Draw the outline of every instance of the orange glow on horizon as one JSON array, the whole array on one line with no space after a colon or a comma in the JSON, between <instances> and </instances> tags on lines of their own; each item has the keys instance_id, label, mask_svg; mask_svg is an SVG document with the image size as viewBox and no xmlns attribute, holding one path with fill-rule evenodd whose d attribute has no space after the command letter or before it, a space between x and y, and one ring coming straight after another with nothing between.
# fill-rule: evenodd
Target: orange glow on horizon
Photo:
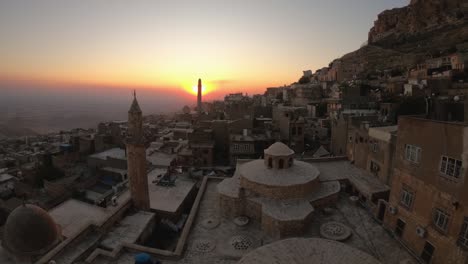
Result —
<instances>
[{"instance_id":1,"label":"orange glow on horizon","mask_svg":"<svg viewBox=\"0 0 468 264\"><path fill-rule=\"evenodd\" d=\"M0 83L7 84L7 86L36 88L41 89L46 87L53 89L65 91L68 90L72 91L78 89L82 91L105 90L114 91L119 93L125 90L132 91L135 89L138 91L145 91L178 96L190 101L195 101L198 90L197 85L198 78L193 75L181 82L165 80L144 80L135 78L134 80L121 80L100 78L100 81L93 81L84 79L46 78L44 76L16 74L4 74L0 73ZM202 89L203 101L207 101L223 99L228 93L246 92L250 95L257 93L264 93L266 87L276 86L274 82L271 83L259 81L255 82L247 80L233 80L223 84L216 78L213 80L208 80L202 79Z\"/></svg>"}]
</instances>

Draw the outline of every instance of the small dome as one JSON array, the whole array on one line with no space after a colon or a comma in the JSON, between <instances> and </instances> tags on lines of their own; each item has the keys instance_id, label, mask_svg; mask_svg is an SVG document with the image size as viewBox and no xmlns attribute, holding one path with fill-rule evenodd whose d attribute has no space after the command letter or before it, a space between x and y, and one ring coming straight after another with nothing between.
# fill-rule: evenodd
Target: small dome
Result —
<instances>
[{"instance_id":1,"label":"small dome","mask_svg":"<svg viewBox=\"0 0 468 264\"><path fill-rule=\"evenodd\" d=\"M3 247L15 255L28 255L43 254L52 248L61 238L60 230L50 215L44 210L37 206L28 204L17 207L9 216L4 227L3 243Z\"/></svg>"},{"instance_id":2,"label":"small dome","mask_svg":"<svg viewBox=\"0 0 468 264\"><path fill-rule=\"evenodd\" d=\"M288 146L281 142L276 142L266 149L264 151L265 154L273 156L289 156L294 154L294 151L288 147Z\"/></svg>"}]
</instances>

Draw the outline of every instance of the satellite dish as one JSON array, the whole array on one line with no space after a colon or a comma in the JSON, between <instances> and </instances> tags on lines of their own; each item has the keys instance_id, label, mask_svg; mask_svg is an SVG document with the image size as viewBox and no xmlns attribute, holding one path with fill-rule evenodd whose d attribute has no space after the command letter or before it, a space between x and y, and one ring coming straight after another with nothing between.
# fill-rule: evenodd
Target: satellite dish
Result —
<instances>
[{"instance_id":1,"label":"satellite dish","mask_svg":"<svg viewBox=\"0 0 468 264\"><path fill-rule=\"evenodd\" d=\"M460 98L457 94L456 97L455 95L453 99L456 103L457 102L461 99Z\"/></svg>"}]
</instances>

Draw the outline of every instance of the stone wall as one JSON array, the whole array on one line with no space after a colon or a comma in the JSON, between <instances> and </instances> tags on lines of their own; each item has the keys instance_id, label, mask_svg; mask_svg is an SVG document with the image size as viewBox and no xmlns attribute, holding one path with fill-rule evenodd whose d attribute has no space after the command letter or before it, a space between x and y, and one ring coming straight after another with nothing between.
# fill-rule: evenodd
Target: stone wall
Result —
<instances>
[{"instance_id":1,"label":"stone wall","mask_svg":"<svg viewBox=\"0 0 468 264\"><path fill-rule=\"evenodd\" d=\"M339 193L335 193L335 194L329 196L315 201L311 202L311 204L316 210L318 209L322 209L329 206L337 203L339 198Z\"/></svg>"},{"instance_id":2,"label":"stone wall","mask_svg":"<svg viewBox=\"0 0 468 264\"><path fill-rule=\"evenodd\" d=\"M138 145L128 144L127 146L128 172L129 182L132 200L135 207L142 210L148 210L150 206L148 188L148 183L146 165L146 153L144 145Z\"/></svg>"},{"instance_id":3,"label":"stone wall","mask_svg":"<svg viewBox=\"0 0 468 264\"><path fill-rule=\"evenodd\" d=\"M305 220L285 221L280 221L276 219L272 218L267 215L263 214L261 223L262 225L262 229L267 233L272 236L282 238L287 237L296 236L300 234L303 234L307 225L310 221L311 216Z\"/></svg>"},{"instance_id":4,"label":"stone wall","mask_svg":"<svg viewBox=\"0 0 468 264\"><path fill-rule=\"evenodd\" d=\"M241 176L240 183L242 187L263 197L278 199L286 199L301 198L305 197L312 192L318 188L320 184L318 178L314 180L304 184L299 185L279 186L271 186L257 183L249 180Z\"/></svg>"},{"instance_id":5,"label":"stone wall","mask_svg":"<svg viewBox=\"0 0 468 264\"><path fill-rule=\"evenodd\" d=\"M405 223L405 227L400 238L396 237L416 255L420 256L427 241L433 245L435 249L432 264L445 264L466 263L468 260L468 250L457 245L457 240L459 235L465 218L468 214L468 206L455 207L450 195L441 192L433 186L426 184L420 180L396 169L389 204L393 207L397 208L396 214L392 214L387 210L385 216L384 223L385 227L395 232L398 218ZM435 207L442 208L450 214L447 232L439 232L433 225L432 215ZM414 191L415 197L412 207L408 209L400 204L402 189L403 185ZM416 232L416 227L421 227L425 229L426 233L423 237L419 236Z\"/></svg>"},{"instance_id":6,"label":"stone wall","mask_svg":"<svg viewBox=\"0 0 468 264\"><path fill-rule=\"evenodd\" d=\"M243 214L244 213L243 206L240 199L233 198L220 194L219 193L220 210L223 216L227 218L233 218Z\"/></svg>"}]
</instances>

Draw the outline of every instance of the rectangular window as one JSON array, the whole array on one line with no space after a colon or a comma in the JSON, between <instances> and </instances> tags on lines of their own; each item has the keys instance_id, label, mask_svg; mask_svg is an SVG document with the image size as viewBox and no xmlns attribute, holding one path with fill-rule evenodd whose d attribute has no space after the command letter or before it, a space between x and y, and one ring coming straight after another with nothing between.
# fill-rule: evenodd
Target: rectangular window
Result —
<instances>
[{"instance_id":1,"label":"rectangular window","mask_svg":"<svg viewBox=\"0 0 468 264\"><path fill-rule=\"evenodd\" d=\"M420 147L408 144L406 144L405 147L405 159L413 163L419 163L420 161L421 153L421 149Z\"/></svg>"},{"instance_id":2,"label":"rectangular window","mask_svg":"<svg viewBox=\"0 0 468 264\"><path fill-rule=\"evenodd\" d=\"M372 143L371 144L371 148L374 153L376 153L378 150L378 142L374 142Z\"/></svg>"},{"instance_id":3,"label":"rectangular window","mask_svg":"<svg viewBox=\"0 0 468 264\"><path fill-rule=\"evenodd\" d=\"M468 219L466 216L465 218L457 241L458 245L459 245L467 249L468 249Z\"/></svg>"},{"instance_id":4,"label":"rectangular window","mask_svg":"<svg viewBox=\"0 0 468 264\"><path fill-rule=\"evenodd\" d=\"M446 156L442 156L441 158L440 167L440 171L443 175L452 177L456 179L458 179L459 178L461 174L462 162L461 160L454 159Z\"/></svg>"},{"instance_id":5,"label":"rectangular window","mask_svg":"<svg viewBox=\"0 0 468 264\"><path fill-rule=\"evenodd\" d=\"M407 188L403 187L402 190L401 194L400 203L401 205L408 209L411 209L414 199L414 192L413 192Z\"/></svg>"},{"instance_id":6,"label":"rectangular window","mask_svg":"<svg viewBox=\"0 0 468 264\"><path fill-rule=\"evenodd\" d=\"M424 262L425 263L431 263L431 261L433 254L435 250L435 249L433 245L426 241L425 245L421 254L421 258Z\"/></svg>"},{"instance_id":7,"label":"rectangular window","mask_svg":"<svg viewBox=\"0 0 468 264\"><path fill-rule=\"evenodd\" d=\"M447 231L448 227L449 220L449 216L444 210L436 208L433 213L433 223L438 230L444 232L444 233Z\"/></svg>"}]
</instances>

